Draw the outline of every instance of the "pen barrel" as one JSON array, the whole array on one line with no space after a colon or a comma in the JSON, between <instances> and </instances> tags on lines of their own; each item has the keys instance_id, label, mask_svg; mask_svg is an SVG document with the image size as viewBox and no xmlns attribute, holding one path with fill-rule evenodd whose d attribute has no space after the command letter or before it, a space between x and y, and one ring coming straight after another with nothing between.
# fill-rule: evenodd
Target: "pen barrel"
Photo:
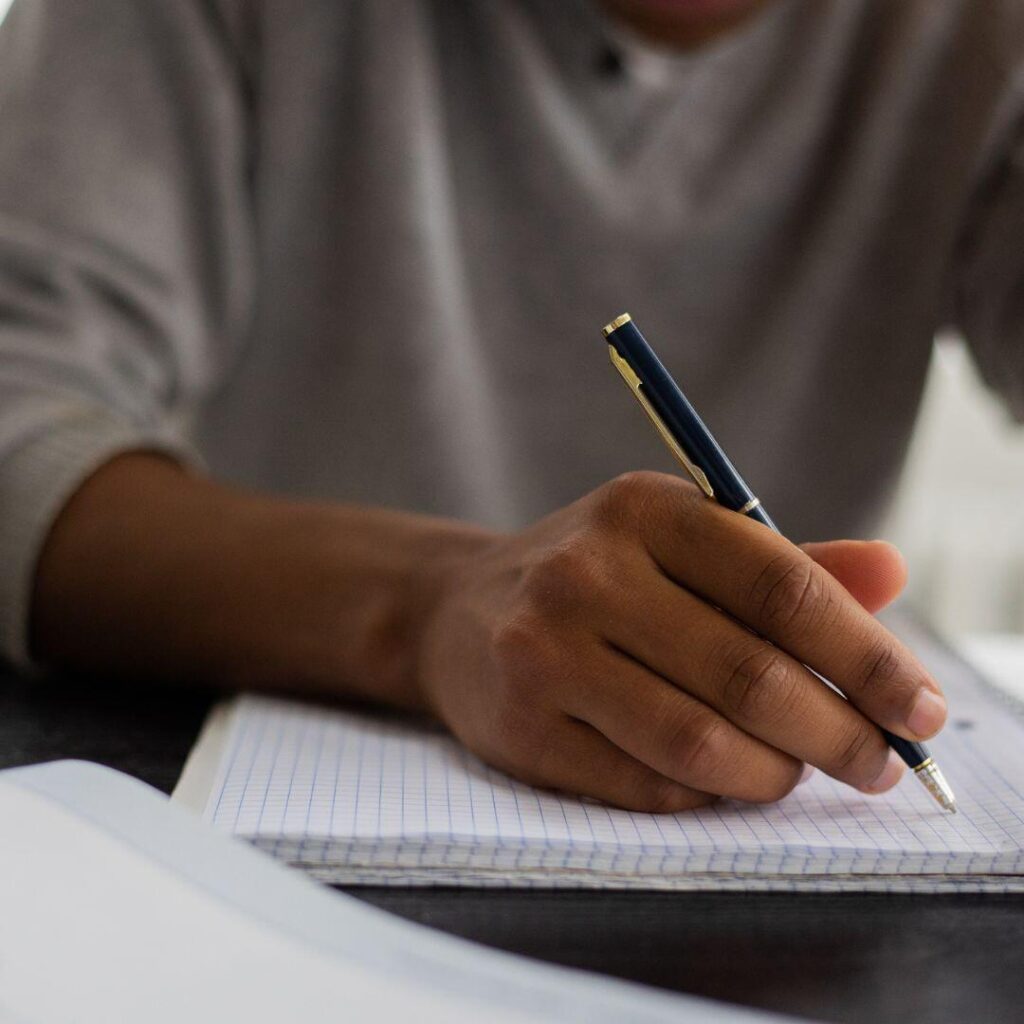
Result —
<instances>
[{"instance_id":1,"label":"pen barrel","mask_svg":"<svg viewBox=\"0 0 1024 1024\"><path fill-rule=\"evenodd\" d=\"M926 761L930 756L926 747L919 743L906 740L882 728L883 735L889 745L911 769L916 769Z\"/></svg>"},{"instance_id":2,"label":"pen barrel","mask_svg":"<svg viewBox=\"0 0 1024 1024\"><path fill-rule=\"evenodd\" d=\"M755 507L751 508L744 513L747 517L759 522L766 526L774 532L781 534L782 533L759 502Z\"/></svg>"},{"instance_id":3,"label":"pen barrel","mask_svg":"<svg viewBox=\"0 0 1024 1024\"><path fill-rule=\"evenodd\" d=\"M669 430L684 446L688 456L706 476L717 502L733 511L741 511L775 529L766 513L751 515L760 508L747 509L756 500L754 494L733 466L711 433L655 354L633 322L629 320L607 335L607 340L631 366L639 378L644 395Z\"/></svg>"},{"instance_id":4,"label":"pen barrel","mask_svg":"<svg viewBox=\"0 0 1024 1024\"><path fill-rule=\"evenodd\" d=\"M636 390L638 381L641 395L661 421L661 426L699 472L685 466L707 491L698 474L703 474L713 493L708 495L722 505L761 523L777 533L781 533L655 354L627 313L605 327L604 336L636 378L626 380ZM904 739L882 728L886 742L918 776L945 810L955 810L952 793L924 745Z\"/></svg>"}]
</instances>

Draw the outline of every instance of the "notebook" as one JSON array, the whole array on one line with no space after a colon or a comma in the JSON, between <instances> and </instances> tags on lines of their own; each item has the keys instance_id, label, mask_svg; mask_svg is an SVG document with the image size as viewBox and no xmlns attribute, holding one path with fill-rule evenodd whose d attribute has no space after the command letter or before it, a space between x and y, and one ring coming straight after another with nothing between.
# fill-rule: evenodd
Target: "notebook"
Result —
<instances>
[{"instance_id":1,"label":"notebook","mask_svg":"<svg viewBox=\"0 0 1024 1024\"><path fill-rule=\"evenodd\" d=\"M176 795L200 809L208 821L320 879L336 884L362 884L840 891L1024 891L1024 716L1018 703L989 684L918 628L903 622L900 629L943 684L951 705L950 724L929 746L958 795L959 814L944 814L910 775L893 792L870 798L818 773L784 800L769 806L726 801L697 811L658 815L617 810L595 802L531 788L480 762L438 727L403 717L247 695L219 709L199 743Z\"/></svg>"},{"instance_id":2,"label":"notebook","mask_svg":"<svg viewBox=\"0 0 1024 1024\"><path fill-rule=\"evenodd\" d=\"M80 762L59 762L0 772L0 908L0 1022L6 1024L180 1024L185 1020L245 1024L376 1022L535 1024L540 1021L657 1024L780 1021L784 1018L686 996L678 996L494 951L398 918L318 885L244 846L220 836L154 790L117 772Z\"/></svg>"}]
</instances>

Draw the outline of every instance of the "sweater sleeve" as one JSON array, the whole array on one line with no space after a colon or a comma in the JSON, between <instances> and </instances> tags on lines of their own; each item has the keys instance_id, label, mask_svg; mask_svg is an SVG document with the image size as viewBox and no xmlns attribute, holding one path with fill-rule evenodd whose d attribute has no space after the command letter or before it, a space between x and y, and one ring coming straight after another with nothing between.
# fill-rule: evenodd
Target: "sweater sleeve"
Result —
<instances>
[{"instance_id":1,"label":"sweater sleeve","mask_svg":"<svg viewBox=\"0 0 1024 1024\"><path fill-rule=\"evenodd\" d=\"M26 667L29 608L36 562L47 533L66 500L93 470L120 451L157 449L190 464L199 461L188 440L191 411L211 393L237 356L250 306L252 249L248 177L247 106L241 63L211 0L16 0L0 32L0 651L0 657Z\"/></svg>"}]
</instances>

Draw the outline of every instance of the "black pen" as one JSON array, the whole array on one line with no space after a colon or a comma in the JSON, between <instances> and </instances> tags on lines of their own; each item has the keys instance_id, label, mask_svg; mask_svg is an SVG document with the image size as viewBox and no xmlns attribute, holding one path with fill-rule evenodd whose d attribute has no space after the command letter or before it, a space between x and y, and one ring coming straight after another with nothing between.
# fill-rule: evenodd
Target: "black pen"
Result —
<instances>
[{"instance_id":1,"label":"black pen","mask_svg":"<svg viewBox=\"0 0 1024 1024\"><path fill-rule=\"evenodd\" d=\"M644 338L628 314L623 314L604 327L603 333L608 344L611 361L673 454L707 497L780 533L759 500L752 492ZM882 729L885 739L910 768L944 810L956 812L955 797L938 766L923 744L908 741Z\"/></svg>"}]
</instances>

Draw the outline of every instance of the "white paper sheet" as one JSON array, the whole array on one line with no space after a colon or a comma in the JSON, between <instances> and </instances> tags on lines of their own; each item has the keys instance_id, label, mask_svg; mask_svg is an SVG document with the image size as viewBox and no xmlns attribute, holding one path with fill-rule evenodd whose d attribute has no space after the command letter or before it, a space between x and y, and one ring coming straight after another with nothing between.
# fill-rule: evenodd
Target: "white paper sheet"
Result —
<instances>
[{"instance_id":1,"label":"white paper sheet","mask_svg":"<svg viewBox=\"0 0 1024 1024\"><path fill-rule=\"evenodd\" d=\"M96 766L66 762L0 773L0 1021L28 1024L176 1024L186 1021L256 1024L351 1022L534 1022L538 1021L737 1022L781 1019L705 1001L676 996L495 952L399 919L319 886L245 847L221 837L144 785Z\"/></svg>"}]
</instances>

